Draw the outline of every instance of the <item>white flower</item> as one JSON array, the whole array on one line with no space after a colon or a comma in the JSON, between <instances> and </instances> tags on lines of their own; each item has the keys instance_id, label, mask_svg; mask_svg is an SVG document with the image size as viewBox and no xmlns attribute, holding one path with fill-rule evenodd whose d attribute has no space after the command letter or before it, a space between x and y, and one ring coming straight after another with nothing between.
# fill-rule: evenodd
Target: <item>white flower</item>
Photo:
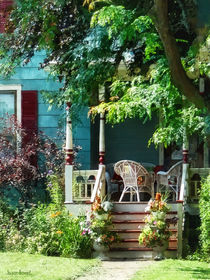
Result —
<instances>
[{"instance_id":1,"label":"white flower","mask_svg":"<svg viewBox=\"0 0 210 280\"><path fill-rule=\"evenodd\" d=\"M101 205L105 212L106 211L107 212L113 209L113 203L112 203L108 201L104 201L104 203L103 201Z\"/></svg>"}]
</instances>

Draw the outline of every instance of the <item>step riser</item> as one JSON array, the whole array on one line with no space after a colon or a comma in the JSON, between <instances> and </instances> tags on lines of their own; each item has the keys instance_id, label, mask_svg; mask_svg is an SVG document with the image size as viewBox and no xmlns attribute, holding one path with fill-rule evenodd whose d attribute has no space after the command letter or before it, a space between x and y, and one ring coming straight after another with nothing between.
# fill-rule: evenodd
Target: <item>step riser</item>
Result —
<instances>
[{"instance_id":1,"label":"step riser","mask_svg":"<svg viewBox=\"0 0 210 280\"><path fill-rule=\"evenodd\" d=\"M139 242L120 242L118 243L112 244L112 248L132 248L130 247L135 248L144 248L146 247L142 244L137 243ZM177 242L176 242L172 241L174 242L169 242L169 248L177 248Z\"/></svg>"},{"instance_id":2,"label":"step riser","mask_svg":"<svg viewBox=\"0 0 210 280\"><path fill-rule=\"evenodd\" d=\"M142 230L144 227L144 225L137 223L117 223L119 224L114 224L114 228L112 229L116 230L118 229L131 230L129 229L138 230ZM175 229L173 230L178 229L172 225L170 225L169 229L172 229L170 230Z\"/></svg>"},{"instance_id":3,"label":"step riser","mask_svg":"<svg viewBox=\"0 0 210 280\"><path fill-rule=\"evenodd\" d=\"M120 239L138 239L140 233L119 233L118 236L119 234Z\"/></svg>"},{"instance_id":4,"label":"step riser","mask_svg":"<svg viewBox=\"0 0 210 280\"><path fill-rule=\"evenodd\" d=\"M145 208L147 207L147 203L142 202L140 203L114 203L114 207L113 211L116 212L145 212ZM170 211L177 211L177 204L175 203L169 203L170 209Z\"/></svg>"},{"instance_id":5,"label":"step riser","mask_svg":"<svg viewBox=\"0 0 210 280\"><path fill-rule=\"evenodd\" d=\"M111 259L141 259L150 260L154 258L154 256L155 256L153 251L111 251L107 253L107 256ZM164 255L165 255L166 258L170 258L174 259L177 258L177 252L175 251L166 251Z\"/></svg>"},{"instance_id":6,"label":"step riser","mask_svg":"<svg viewBox=\"0 0 210 280\"><path fill-rule=\"evenodd\" d=\"M149 214L148 213L132 214L126 214L128 213L124 214L123 213L121 214L114 214L112 215L112 219L113 221L117 220L121 221L122 220L138 220L143 222L145 217ZM176 217L178 216L175 214L167 214L167 219L170 219Z\"/></svg>"}]
</instances>

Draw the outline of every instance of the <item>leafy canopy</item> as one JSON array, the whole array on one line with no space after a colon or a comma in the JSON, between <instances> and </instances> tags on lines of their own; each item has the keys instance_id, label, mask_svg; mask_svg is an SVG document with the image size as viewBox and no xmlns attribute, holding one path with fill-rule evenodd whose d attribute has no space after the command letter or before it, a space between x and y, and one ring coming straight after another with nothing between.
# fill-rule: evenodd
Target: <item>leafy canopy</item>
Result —
<instances>
[{"instance_id":1,"label":"leafy canopy","mask_svg":"<svg viewBox=\"0 0 210 280\"><path fill-rule=\"evenodd\" d=\"M45 96L49 103L61 106L69 99L73 104L72 108L76 113L81 105L98 105L90 109L93 116L102 111L107 111L107 121L114 123L122 122L127 118L134 118L139 117L145 120L151 118L152 114L161 111L162 117L161 125L155 132L151 140L156 144L162 142L166 145L173 141L181 141L183 133L187 129L189 135L198 131L204 131L204 120L200 110L183 97L181 93L174 85L169 68L168 59L166 59L163 43L154 24L155 20L151 11L156 1L98 1L62 0L20 0L11 14L8 26L8 33L1 36L0 52L1 66L1 74L7 75L12 74L17 65L28 63L33 55L38 51L45 51L46 57L41 66L50 68L51 75L63 82L63 89L59 92L46 92ZM175 38L182 57L182 64L186 72L193 74L195 85L198 84L198 59L202 47L208 45L209 37L203 36L202 43L195 44L196 34L190 20L190 16L194 16L196 8L191 0L178 1L170 0L168 13L172 32ZM108 81L110 85L110 99L99 105L98 89L99 85L104 85ZM202 74L208 74L209 68L208 63L203 59L202 64ZM121 63L126 70L126 77L120 76ZM88 3L90 11L83 5Z\"/></svg>"}]
</instances>

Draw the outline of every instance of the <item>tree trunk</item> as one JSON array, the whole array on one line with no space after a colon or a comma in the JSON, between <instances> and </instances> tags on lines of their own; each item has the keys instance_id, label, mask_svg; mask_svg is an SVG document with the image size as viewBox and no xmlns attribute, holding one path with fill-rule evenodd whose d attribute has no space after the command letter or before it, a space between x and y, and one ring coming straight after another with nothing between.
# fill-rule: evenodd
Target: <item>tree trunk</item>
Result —
<instances>
[{"instance_id":1,"label":"tree trunk","mask_svg":"<svg viewBox=\"0 0 210 280\"><path fill-rule=\"evenodd\" d=\"M181 63L180 55L178 49L175 39L171 33L170 30L168 16L168 0L154 0L155 24L157 30L159 34L164 47L165 53L168 61L171 74L174 84L186 98L194 104L198 108L202 108L205 106L204 99L200 96L197 88L193 85L192 81L188 78L184 69Z\"/></svg>"}]
</instances>

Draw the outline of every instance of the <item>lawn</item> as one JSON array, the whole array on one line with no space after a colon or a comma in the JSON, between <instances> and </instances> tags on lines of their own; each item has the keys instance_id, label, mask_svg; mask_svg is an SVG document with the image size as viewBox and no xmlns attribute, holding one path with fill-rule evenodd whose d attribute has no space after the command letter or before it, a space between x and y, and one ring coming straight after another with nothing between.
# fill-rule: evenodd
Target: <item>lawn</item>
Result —
<instances>
[{"instance_id":1,"label":"lawn","mask_svg":"<svg viewBox=\"0 0 210 280\"><path fill-rule=\"evenodd\" d=\"M100 265L100 261L93 259L77 259L57 257L48 257L40 255L34 255L19 253L0 253L0 280L49 280L71 280L76 279L80 276L91 271L94 266Z\"/></svg>"},{"instance_id":2,"label":"lawn","mask_svg":"<svg viewBox=\"0 0 210 280\"><path fill-rule=\"evenodd\" d=\"M131 280L167 280L171 279L180 280L206 279L210 279L210 265L206 263L202 262L194 261L176 260L172 260L168 259L168 260L161 261L159 262L155 262L154 265L145 268L138 271L135 275Z\"/></svg>"}]
</instances>

